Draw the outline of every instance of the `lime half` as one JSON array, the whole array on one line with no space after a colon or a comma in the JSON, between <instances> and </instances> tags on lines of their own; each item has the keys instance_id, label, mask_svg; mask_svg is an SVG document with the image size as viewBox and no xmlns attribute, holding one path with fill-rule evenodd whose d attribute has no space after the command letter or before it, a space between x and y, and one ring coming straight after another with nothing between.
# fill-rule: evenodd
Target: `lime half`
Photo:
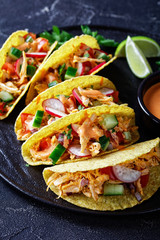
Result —
<instances>
[{"instance_id":1,"label":"lime half","mask_svg":"<svg viewBox=\"0 0 160 240\"><path fill-rule=\"evenodd\" d=\"M128 36L127 38L125 47L126 57L128 64L131 70L136 76L140 78L144 78L150 74L151 72L152 74L152 70L150 65L142 51L130 37Z\"/></svg>"},{"instance_id":2,"label":"lime half","mask_svg":"<svg viewBox=\"0 0 160 240\"><path fill-rule=\"evenodd\" d=\"M131 38L137 45L142 51L144 53L145 57L156 57L160 56L160 47L158 43L154 40L148 37L142 36L133 36L135 37L131 37ZM125 57L126 55L125 50L126 40L125 40L121 42L116 49L115 54L115 56L120 57Z\"/></svg>"}]
</instances>

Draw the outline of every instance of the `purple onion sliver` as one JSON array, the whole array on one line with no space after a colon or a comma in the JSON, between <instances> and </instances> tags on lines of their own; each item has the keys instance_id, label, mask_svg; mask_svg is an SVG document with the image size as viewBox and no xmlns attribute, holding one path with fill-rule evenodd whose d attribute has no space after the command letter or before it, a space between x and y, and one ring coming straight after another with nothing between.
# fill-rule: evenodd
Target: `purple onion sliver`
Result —
<instances>
[{"instance_id":1,"label":"purple onion sliver","mask_svg":"<svg viewBox=\"0 0 160 240\"><path fill-rule=\"evenodd\" d=\"M37 128L33 128L32 130L31 128L31 132L32 134L38 131L38 129Z\"/></svg>"},{"instance_id":2,"label":"purple onion sliver","mask_svg":"<svg viewBox=\"0 0 160 240\"><path fill-rule=\"evenodd\" d=\"M108 146L107 150L109 150L107 151L113 150L113 145L110 143Z\"/></svg>"},{"instance_id":3,"label":"purple onion sliver","mask_svg":"<svg viewBox=\"0 0 160 240\"><path fill-rule=\"evenodd\" d=\"M135 190L135 187L133 183L129 184L130 191L131 190Z\"/></svg>"},{"instance_id":4,"label":"purple onion sliver","mask_svg":"<svg viewBox=\"0 0 160 240\"><path fill-rule=\"evenodd\" d=\"M89 180L84 178L81 180L81 186L83 187L89 184Z\"/></svg>"},{"instance_id":5,"label":"purple onion sliver","mask_svg":"<svg viewBox=\"0 0 160 240\"><path fill-rule=\"evenodd\" d=\"M140 202L142 199L142 197L140 193L138 191L137 193L136 191L135 196L138 202Z\"/></svg>"},{"instance_id":6,"label":"purple onion sliver","mask_svg":"<svg viewBox=\"0 0 160 240\"><path fill-rule=\"evenodd\" d=\"M62 133L60 133L58 137L58 141L59 143L63 143L64 141L64 134Z\"/></svg>"}]
</instances>

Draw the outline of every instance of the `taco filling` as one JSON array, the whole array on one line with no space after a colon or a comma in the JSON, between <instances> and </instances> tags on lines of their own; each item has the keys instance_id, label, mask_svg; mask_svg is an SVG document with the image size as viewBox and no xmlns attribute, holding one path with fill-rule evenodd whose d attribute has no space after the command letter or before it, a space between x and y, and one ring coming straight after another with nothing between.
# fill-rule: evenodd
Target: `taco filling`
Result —
<instances>
[{"instance_id":1,"label":"taco filling","mask_svg":"<svg viewBox=\"0 0 160 240\"><path fill-rule=\"evenodd\" d=\"M62 160L82 158L88 158L102 154L110 151L116 149L120 149L124 147L133 141L134 135L137 130L137 127L133 125L133 119L127 116L122 116L110 114L102 114L101 116L97 116L94 112L89 119L87 113L86 113L84 118L79 122L70 124L70 125L58 131L53 135L48 136L42 139L32 146L30 150L31 157L34 162L39 161L52 161L53 165L57 163L58 160Z\"/></svg>"},{"instance_id":2,"label":"taco filling","mask_svg":"<svg viewBox=\"0 0 160 240\"><path fill-rule=\"evenodd\" d=\"M0 116L5 115L10 109L16 100L22 92L35 73L37 69L42 63L51 47L48 40L44 38L38 37L37 39L36 34L30 33L23 36L19 36L19 41L21 43L17 46L13 46L9 49L7 53L5 62L2 66L2 75L0 81Z\"/></svg>"},{"instance_id":3,"label":"taco filling","mask_svg":"<svg viewBox=\"0 0 160 240\"><path fill-rule=\"evenodd\" d=\"M93 88L86 88L84 89L80 87L76 88L73 88L71 96L61 95L63 94L57 95L57 98L53 98L45 99L42 103L43 111L40 111L43 113L41 121L41 123L35 127L34 126L34 121L36 120L37 116L36 116L40 110L37 110L36 114L35 115L27 113L21 113L21 120L22 128L17 131L17 138L20 139L24 140L26 139L41 128L47 125L48 125L57 119L65 116L68 114L72 113L77 112L85 108L96 106L104 104L111 105L118 102L118 96L119 92L112 89L106 88L102 88L98 90L94 90Z\"/></svg>"},{"instance_id":4,"label":"taco filling","mask_svg":"<svg viewBox=\"0 0 160 240\"><path fill-rule=\"evenodd\" d=\"M44 73L44 76L41 76L41 80L37 81L34 87L37 93L37 95L45 90L53 84L59 83L65 80L78 76L89 75L101 67L112 58L112 55L105 52L99 49L95 49L90 47L83 43L81 43L78 49L76 49L74 53L70 54L69 58L64 61L65 62L60 65L59 65L55 68L50 67L47 72ZM74 49L74 44L73 47Z\"/></svg>"},{"instance_id":5,"label":"taco filling","mask_svg":"<svg viewBox=\"0 0 160 240\"><path fill-rule=\"evenodd\" d=\"M127 162L113 166L109 166L104 168L99 168L95 170L86 171L68 172L51 172L46 182L48 186L47 191L52 185L58 189L60 197L64 197L69 196L75 194L82 194L89 198L93 198L96 202L100 195L110 196L115 195L125 195L126 191L130 191L135 197L139 203L143 198L144 193L143 190L147 185L149 180L150 170L153 166L158 166L160 162L160 152L158 147L155 147L148 153L142 155L129 162Z\"/></svg>"}]
</instances>

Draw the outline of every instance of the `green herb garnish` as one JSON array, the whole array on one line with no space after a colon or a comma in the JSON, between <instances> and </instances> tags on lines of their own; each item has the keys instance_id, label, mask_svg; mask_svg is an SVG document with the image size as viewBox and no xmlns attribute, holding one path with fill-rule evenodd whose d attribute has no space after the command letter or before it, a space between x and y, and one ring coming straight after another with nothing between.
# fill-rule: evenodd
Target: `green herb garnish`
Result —
<instances>
[{"instance_id":1,"label":"green herb garnish","mask_svg":"<svg viewBox=\"0 0 160 240\"><path fill-rule=\"evenodd\" d=\"M93 32L91 30L87 25L81 25L82 32L85 34L90 35L97 39L97 40L99 44L100 45L106 47L117 47L119 43L115 41L112 39L107 39L102 36L103 35L99 35L97 31Z\"/></svg>"},{"instance_id":2,"label":"green herb garnish","mask_svg":"<svg viewBox=\"0 0 160 240\"><path fill-rule=\"evenodd\" d=\"M83 55L85 56L83 57L89 58L91 56L87 53Z\"/></svg>"},{"instance_id":3,"label":"green herb garnish","mask_svg":"<svg viewBox=\"0 0 160 240\"><path fill-rule=\"evenodd\" d=\"M57 81L53 81L53 82L48 83L48 86L49 88L55 86L58 82Z\"/></svg>"},{"instance_id":4,"label":"green herb garnish","mask_svg":"<svg viewBox=\"0 0 160 240\"><path fill-rule=\"evenodd\" d=\"M79 104L78 109L79 111L84 109L84 106L80 105Z\"/></svg>"},{"instance_id":5,"label":"green herb garnish","mask_svg":"<svg viewBox=\"0 0 160 240\"><path fill-rule=\"evenodd\" d=\"M160 71L160 61L156 61L157 66L158 64L158 68Z\"/></svg>"},{"instance_id":6,"label":"green herb garnish","mask_svg":"<svg viewBox=\"0 0 160 240\"><path fill-rule=\"evenodd\" d=\"M46 31L45 31L40 34L40 38L41 37L48 39L49 43L52 44L56 41L58 41L58 43L56 47L56 49L57 49L67 41L73 37L73 36L65 31L62 30L61 32L60 29L56 26L54 25L52 28L52 32L50 33Z\"/></svg>"},{"instance_id":7,"label":"green herb garnish","mask_svg":"<svg viewBox=\"0 0 160 240\"><path fill-rule=\"evenodd\" d=\"M71 139L71 137L72 129L70 129L66 135L67 137L67 139Z\"/></svg>"},{"instance_id":8,"label":"green herb garnish","mask_svg":"<svg viewBox=\"0 0 160 240\"><path fill-rule=\"evenodd\" d=\"M59 67L58 71L60 76L64 73L65 68L66 64L64 63L63 65Z\"/></svg>"}]
</instances>

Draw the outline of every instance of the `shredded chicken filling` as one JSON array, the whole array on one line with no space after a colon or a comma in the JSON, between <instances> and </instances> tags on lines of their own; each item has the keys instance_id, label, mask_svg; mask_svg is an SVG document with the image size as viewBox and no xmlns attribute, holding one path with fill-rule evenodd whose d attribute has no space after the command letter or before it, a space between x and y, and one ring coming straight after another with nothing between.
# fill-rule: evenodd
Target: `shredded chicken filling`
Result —
<instances>
[{"instance_id":1,"label":"shredded chicken filling","mask_svg":"<svg viewBox=\"0 0 160 240\"><path fill-rule=\"evenodd\" d=\"M87 150L87 157L95 156L102 152L101 146L99 142L99 138L105 135L109 138L109 141L112 148L118 148L119 146L123 146L130 141L132 141L132 137L130 140L124 138L123 130L121 129L124 129L128 131L132 134L135 130L135 126L130 125L130 121L132 120L126 117L116 117L118 118L120 122L123 121L123 122L128 124L127 127L122 125L124 124L123 123L118 123L116 127L116 132L112 130L109 131L103 128L104 127L99 124L99 117L96 116L96 114L92 114L91 118L86 118L82 123L78 125L77 133L74 132L71 126L61 130L61 131L54 134L54 136L48 138L50 139L55 138L58 146L58 143L62 144L66 149L65 153L67 158L66 159L72 158L71 159L79 157L83 152L84 154ZM30 149L31 156L34 162L35 161L51 161L49 157L53 150L56 146L55 143L51 148L52 142L51 140L49 146L47 149L42 149L42 151L40 147L41 145L41 141L37 143ZM80 146L81 152L76 156L73 152L68 149L71 145L73 146L78 145ZM44 151L48 151L48 154L44 160ZM62 154L63 160L65 160L64 156ZM44 142L45 138L41 140ZM108 151L108 149L105 150ZM85 155L82 156L85 157Z\"/></svg>"},{"instance_id":2,"label":"shredded chicken filling","mask_svg":"<svg viewBox=\"0 0 160 240\"><path fill-rule=\"evenodd\" d=\"M64 79L64 74L68 68L69 67L77 68L76 76L83 75L87 75L89 71L95 67L99 64L103 62L105 62L105 60L101 58L99 59L96 53L97 49L93 49L82 43L81 43L78 50L76 50L74 54L73 52L65 62L58 66L57 65L55 69L51 68L49 68L49 69L44 75L35 85L35 90L36 90L38 94L47 89L49 83L56 80L58 83L63 81ZM78 68L79 68L78 64L80 63L85 64L85 66L83 72L79 72ZM65 66L62 73L59 71L60 67L64 64L65 64ZM109 53L108 58L111 59L112 57L111 53L110 55ZM85 57L85 54L89 55L87 56L89 57ZM42 86L43 83L43 88Z\"/></svg>"},{"instance_id":3,"label":"shredded chicken filling","mask_svg":"<svg viewBox=\"0 0 160 240\"><path fill-rule=\"evenodd\" d=\"M109 175L104 173L102 175L101 170L102 169L96 169L96 170L81 172L76 172L72 173L70 172L58 173L56 172L52 174L49 178L47 182L48 187L47 190L53 185L59 189L59 197L63 196L67 196L73 194L83 194L87 197L92 197L96 202L98 199L99 195L102 195L104 190L104 184L105 182L117 184L121 183L123 183L118 180L111 180ZM129 168L133 168L136 170L138 169L141 173L141 175L145 175L148 174L151 167L159 165L160 161L160 157L159 150L158 148L154 148L151 152L144 155L134 160L133 162L121 164L124 166ZM140 178L135 182L133 183L135 187L135 191L138 191L143 197L143 187L142 189Z\"/></svg>"},{"instance_id":4,"label":"shredded chicken filling","mask_svg":"<svg viewBox=\"0 0 160 240\"><path fill-rule=\"evenodd\" d=\"M83 103L86 107L93 106L96 101L96 105L104 104L112 105L114 104L112 95L109 97L102 93L98 90L94 90L89 88L87 89L83 89L79 87L78 86L79 93L82 98ZM79 106L73 94L72 93L69 97L61 94L61 95L58 96L58 98L63 104L65 108L65 112L68 114L78 112L79 110ZM29 122L29 118L26 122L25 120L25 124L23 124L21 129L18 130L17 135L18 139L26 139L36 130L32 127L31 126L32 121L31 117ZM42 121L42 123L40 128L51 123L55 120L55 117L50 117L50 115L44 110L44 115ZM82 109L84 108L82 107L81 107ZM30 131L30 132L28 131L29 129ZM31 120L31 124L30 122Z\"/></svg>"},{"instance_id":5,"label":"shredded chicken filling","mask_svg":"<svg viewBox=\"0 0 160 240\"><path fill-rule=\"evenodd\" d=\"M20 58L16 59L12 58L11 56L7 55L5 63L2 67L3 74L0 80L0 91L5 91L12 95L14 100L7 102L2 106L3 101L1 99L0 104L0 115L7 113L21 93L22 93L31 78L31 76L27 74L27 66L30 65L34 66L36 70L38 67L42 62L44 58L45 57L39 58L26 57L26 53L29 53L38 52L42 49L38 49L43 46L43 51L48 53L49 47L50 49L48 40L43 40L47 43L46 44L42 44L43 39L41 38L36 38L36 34L32 34L33 40L33 42L26 42L26 41L25 37L19 36L20 41L20 45L15 47L21 51L22 51L22 55ZM28 35L29 36L30 32Z\"/></svg>"}]
</instances>

